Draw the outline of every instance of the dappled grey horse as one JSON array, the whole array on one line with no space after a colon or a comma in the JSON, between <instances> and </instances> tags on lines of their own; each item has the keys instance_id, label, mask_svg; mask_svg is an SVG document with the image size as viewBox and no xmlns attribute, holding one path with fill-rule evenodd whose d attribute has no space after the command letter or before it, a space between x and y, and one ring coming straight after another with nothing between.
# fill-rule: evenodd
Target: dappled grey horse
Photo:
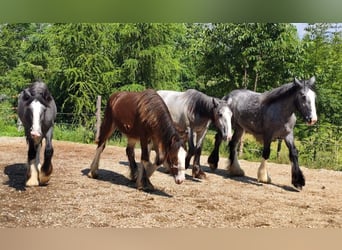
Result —
<instances>
[{"instance_id":1,"label":"dappled grey horse","mask_svg":"<svg viewBox=\"0 0 342 250\"><path fill-rule=\"evenodd\" d=\"M29 146L28 153L28 164L26 184L28 186L36 186L45 184L49 181L52 171L52 164L51 162L53 154L53 149L52 142L54 121L56 117L57 110L55 102L45 83L41 82L34 82L33 84L21 92L18 101L18 115L24 127L27 141ZM43 165L40 164L40 152L42 145L42 141L45 137L46 142Z\"/></svg>"},{"instance_id":2,"label":"dappled grey horse","mask_svg":"<svg viewBox=\"0 0 342 250\"><path fill-rule=\"evenodd\" d=\"M188 147L185 165L187 169L190 163L191 157L194 156L192 172L192 176L196 178L205 178L205 174L200 167L200 157L202 149L202 144L209 126L212 122L220 133L220 137L224 140L230 140L232 134L231 129L231 118L232 114L226 102L217 98L208 96L201 92L193 89L190 89L184 92L170 91L162 90L157 92L162 98L166 104L171 114L171 116L174 122L181 131L186 131L188 139Z\"/></svg>"},{"instance_id":3,"label":"dappled grey horse","mask_svg":"<svg viewBox=\"0 0 342 250\"><path fill-rule=\"evenodd\" d=\"M258 141L263 143L262 161L258 171L258 181L266 183L271 182L265 162L269 159L271 142L276 139L284 139L289 151L289 156L292 166L292 184L296 187L300 189L305 185L305 179L299 167L297 150L294 144L294 136L293 131L296 121L296 117L294 113L298 111L306 122L311 126L317 121L317 117L315 103L315 93L313 89L315 81L315 77L313 77L305 81L300 81L296 79L292 82L261 94L247 90L234 90L224 98L227 102L233 113L232 123L234 131L232 139L229 143L230 157L230 162L228 168L228 174L234 176L243 176L244 172L240 167L237 157L237 147L242 135L245 131L253 135ZM219 153L218 148L222 140L220 134L217 134L215 138L215 148L207 160L212 170L216 170L219 157Z\"/></svg>"}]
</instances>

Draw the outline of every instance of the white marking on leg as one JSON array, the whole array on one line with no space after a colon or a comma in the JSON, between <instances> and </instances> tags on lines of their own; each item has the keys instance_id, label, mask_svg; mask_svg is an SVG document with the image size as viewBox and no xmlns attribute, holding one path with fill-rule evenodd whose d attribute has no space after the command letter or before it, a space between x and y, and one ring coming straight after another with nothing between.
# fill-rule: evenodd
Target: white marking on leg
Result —
<instances>
[{"instance_id":1,"label":"white marking on leg","mask_svg":"<svg viewBox=\"0 0 342 250\"><path fill-rule=\"evenodd\" d=\"M262 159L262 161L258 169L258 181L264 183L271 183L271 179L269 175L268 176L267 161L268 160Z\"/></svg>"},{"instance_id":2,"label":"white marking on leg","mask_svg":"<svg viewBox=\"0 0 342 250\"><path fill-rule=\"evenodd\" d=\"M26 186L38 186L39 184L38 175L38 171L35 163L36 159L32 160L28 163L29 170L27 171L30 171L30 177L26 182Z\"/></svg>"},{"instance_id":3,"label":"white marking on leg","mask_svg":"<svg viewBox=\"0 0 342 250\"><path fill-rule=\"evenodd\" d=\"M309 88L308 95L308 96L310 100L312 115L312 120L310 124L311 125L312 125L317 122L317 116L315 102L316 96L314 92L310 89Z\"/></svg>"},{"instance_id":4,"label":"white marking on leg","mask_svg":"<svg viewBox=\"0 0 342 250\"><path fill-rule=\"evenodd\" d=\"M187 152L186 151L183 147L180 147L179 151L178 152L178 174L174 177L177 184L181 184L185 179L185 170L186 172L185 165L185 160Z\"/></svg>"},{"instance_id":5,"label":"white marking on leg","mask_svg":"<svg viewBox=\"0 0 342 250\"><path fill-rule=\"evenodd\" d=\"M244 176L245 174L243 170L242 170L238 161L237 157L235 157L233 163L228 165L228 175L233 176Z\"/></svg>"},{"instance_id":6,"label":"white marking on leg","mask_svg":"<svg viewBox=\"0 0 342 250\"><path fill-rule=\"evenodd\" d=\"M95 155L90 167L90 170L88 174L88 177L93 178L97 178L97 172L99 165L100 156L103 151L104 145L103 143L101 146L96 149Z\"/></svg>"},{"instance_id":7,"label":"white marking on leg","mask_svg":"<svg viewBox=\"0 0 342 250\"><path fill-rule=\"evenodd\" d=\"M224 123L227 125L227 132L226 130L227 136L227 141L230 141L232 137L232 133L231 120L232 114L231 110L227 107L226 106L223 110L223 114L222 119L225 119ZM221 122L221 126L224 126L223 122Z\"/></svg>"}]
</instances>

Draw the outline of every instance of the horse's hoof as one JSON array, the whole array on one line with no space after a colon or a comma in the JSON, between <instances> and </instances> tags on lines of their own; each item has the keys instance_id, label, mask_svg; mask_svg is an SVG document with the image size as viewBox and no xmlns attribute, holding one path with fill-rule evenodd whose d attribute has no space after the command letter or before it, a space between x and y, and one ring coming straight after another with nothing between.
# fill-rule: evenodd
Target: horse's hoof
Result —
<instances>
[{"instance_id":1,"label":"horse's hoof","mask_svg":"<svg viewBox=\"0 0 342 250\"><path fill-rule=\"evenodd\" d=\"M305 179L303 174L302 173L301 171L298 175L293 175L292 178L292 183L297 189L302 190L302 187L305 186Z\"/></svg>"},{"instance_id":2,"label":"horse's hoof","mask_svg":"<svg viewBox=\"0 0 342 250\"><path fill-rule=\"evenodd\" d=\"M26 182L26 186L30 187L35 186L39 186L39 182L38 179L32 178L28 179Z\"/></svg>"},{"instance_id":3,"label":"horse's hoof","mask_svg":"<svg viewBox=\"0 0 342 250\"><path fill-rule=\"evenodd\" d=\"M215 172L217 168L217 164L211 163L209 163L209 166L212 171Z\"/></svg>"},{"instance_id":4,"label":"horse's hoof","mask_svg":"<svg viewBox=\"0 0 342 250\"><path fill-rule=\"evenodd\" d=\"M195 171L193 171L192 176L194 178L201 179L205 179L207 178L206 174L202 171L201 170L197 172Z\"/></svg>"},{"instance_id":5,"label":"horse's hoof","mask_svg":"<svg viewBox=\"0 0 342 250\"><path fill-rule=\"evenodd\" d=\"M258 176L258 182L262 183L269 184L271 183L271 179L268 175L266 179L262 178L259 178Z\"/></svg>"},{"instance_id":6,"label":"horse's hoof","mask_svg":"<svg viewBox=\"0 0 342 250\"><path fill-rule=\"evenodd\" d=\"M302 190L303 186L305 186L305 181L299 183L297 182L292 182L292 183L294 186L295 187L299 190Z\"/></svg>"},{"instance_id":7,"label":"horse's hoof","mask_svg":"<svg viewBox=\"0 0 342 250\"><path fill-rule=\"evenodd\" d=\"M90 171L87 175L89 178L97 179L98 178L98 174L95 172Z\"/></svg>"},{"instance_id":8,"label":"horse's hoof","mask_svg":"<svg viewBox=\"0 0 342 250\"><path fill-rule=\"evenodd\" d=\"M46 185L50 179L51 177L51 175L45 175L42 171L39 175L39 184L42 185Z\"/></svg>"}]
</instances>

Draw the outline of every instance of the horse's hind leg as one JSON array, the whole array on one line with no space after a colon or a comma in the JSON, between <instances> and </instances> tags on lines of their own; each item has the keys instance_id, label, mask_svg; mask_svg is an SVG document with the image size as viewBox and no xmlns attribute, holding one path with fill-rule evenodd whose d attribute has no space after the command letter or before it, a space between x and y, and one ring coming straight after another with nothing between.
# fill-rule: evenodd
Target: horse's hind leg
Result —
<instances>
[{"instance_id":1,"label":"horse's hind leg","mask_svg":"<svg viewBox=\"0 0 342 250\"><path fill-rule=\"evenodd\" d=\"M37 186L39 185L38 172L39 160L39 156L41 145L42 144L35 145L32 139L30 137L28 140L29 147L28 154L28 164L26 176L26 186Z\"/></svg>"},{"instance_id":2,"label":"horse's hind leg","mask_svg":"<svg viewBox=\"0 0 342 250\"><path fill-rule=\"evenodd\" d=\"M294 140L293 133L291 133L285 138L285 142L289 150L289 155L292 167L292 183L296 188L301 189L302 189L303 186L305 186L305 179L303 174L299 166L298 161L298 153L296 148L294 144Z\"/></svg>"},{"instance_id":3,"label":"horse's hind leg","mask_svg":"<svg viewBox=\"0 0 342 250\"><path fill-rule=\"evenodd\" d=\"M244 132L242 128L238 127L236 127L232 138L228 145L229 145L230 154L229 159L230 161L228 167L228 175L233 176L244 176L244 171L242 170L238 161L237 150L238 145Z\"/></svg>"},{"instance_id":4,"label":"horse's hind leg","mask_svg":"<svg viewBox=\"0 0 342 250\"><path fill-rule=\"evenodd\" d=\"M44 162L41 168L39 167L38 166L39 174L39 183L42 185L46 184L50 179L53 168L52 163L52 158L54 150L53 149L52 142L53 128L51 127L46 135L46 144L44 154Z\"/></svg>"},{"instance_id":5,"label":"horse's hind leg","mask_svg":"<svg viewBox=\"0 0 342 250\"><path fill-rule=\"evenodd\" d=\"M106 142L108 139L112 134L115 129L115 126L111 118L109 118L106 112L105 117L105 118L102 124L101 125L100 132L97 149L96 150L94 158L91 164L89 174L88 172L88 177L92 178L96 178L98 177L97 170L98 170L100 157L106 145Z\"/></svg>"},{"instance_id":6,"label":"horse's hind leg","mask_svg":"<svg viewBox=\"0 0 342 250\"><path fill-rule=\"evenodd\" d=\"M208 163L212 171L215 171L217 169L219 160L219 148L221 144L222 140L222 136L221 133L216 133L215 137L215 141L214 148L209 157L208 158Z\"/></svg>"},{"instance_id":7,"label":"horse's hind leg","mask_svg":"<svg viewBox=\"0 0 342 250\"><path fill-rule=\"evenodd\" d=\"M136 181L137 179L137 175L138 175L137 171L138 167L135 160L135 154L134 150L136 142L137 141L131 138L128 138L128 141L126 149L126 154L128 158L130 170L130 177L132 181Z\"/></svg>"}]
</instances>

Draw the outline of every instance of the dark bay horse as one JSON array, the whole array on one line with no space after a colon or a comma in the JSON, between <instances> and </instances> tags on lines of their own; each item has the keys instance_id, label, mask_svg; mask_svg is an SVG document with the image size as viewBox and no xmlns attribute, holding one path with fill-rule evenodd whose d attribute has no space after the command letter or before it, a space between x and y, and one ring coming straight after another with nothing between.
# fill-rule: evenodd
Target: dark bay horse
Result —
<instances>
[{"instance_id":1,"label":"dark bay horse","mask_svg":"<svg viewBox=\"0 0 342 250\"><path fill-rule=\"evenodd\" d=\"M104 119L101 125L98 146L88 176L96 179L100 156L105 147L106 142L116 128L128 137L128 143L126 150L129 162L131 179L136 181L137 188L142 189L153 190L154 188L149 179L158 166L162 164L169 166L177 184L181 184L185 179L185 156L186 152L182 146L183 142L174 126L169 112L165 104L158 94L153 90L148 90L141 92L119 92L112 94L108 102L105 110ZM137 165L135 159L134 146L140 140L141 150L141 164ZM156 158L154 164L150 163L148 145L151 141L156 152Z\"/></svg>"},{"instance_id":2,"label":"dark bay horse","mask_svg":"<svg viewBox=\"0 0 342 250\"><path fill-rule=\"evenodd\" d=\"M296 79L292 82L261 94L247 90L234 90L224 98L227 102L233 113L232 119L234 132L232 139L229 143L230 157L230 162L228 168L228 174L235 176L243 176L244 172L240 167L237 157L237 147L242 135L245 131L253 135L259 141L263 143L262 162L258 170L258 182L270 183L271 181L267 171L266 162L269 159L271 142L276 139L284 139L289 151L289 156L292 167L292 184L297 188L301 189L305 184L305 179L299 166L297 149L294 144L294 136L293 131L296 121L296 117L294 113L297 111L309 125L313 125L317 121L317 117L315 103L315 93L313 89L315 81L315 77L305 81L300 81ZM220 134L216 134L215 148L207 160L212 170L216 170L219 157L219 153L218 148L222 140Z\"/></svg>"},{"instance_id":3,"label":"dark bay horse","mask_svg":"<svg viewBox=\"0 0 342 250\"><path fill-rule=\"evenodd\" d=\"M185 167L188 168L190 163L191 157L194 156L192 172L192 176L196 178L205 178L205 174L200 167L200 157L202 149L202 144L210 124L213 123L218 130L221 136L225 140L230 140L232 134L231 127L231 119L232 113L226 102L217 98L210 97L199 91L192 89L190 89L184 92L170 91L163 90L157 92L162 98L166 104L171 114L173 120L181 131L187 131L188 141L189 149L188 147L186 158Z\"/></svg>"},{"instance_id":4,"label":"dark bay horse","mask_svg":"<svg viewBox=\"0 0 342 250\"><path fill-rule=\"evenodd\" d=\"M22 91L19 96L18 105L18 115L24 127L26 138L29 146L28 153L28 165L26 185L29 186L36 186L45 184L49 181L53 168L51 163L54 150L52 144L53 131L54 121L56 117L57 110L55 102L45 83L41 82L34 82L31 86ZM44 161L42 167L40 163L40 152L42 145L42 141L45 137L45 144Z\"/></svg>"}]
</instances>

